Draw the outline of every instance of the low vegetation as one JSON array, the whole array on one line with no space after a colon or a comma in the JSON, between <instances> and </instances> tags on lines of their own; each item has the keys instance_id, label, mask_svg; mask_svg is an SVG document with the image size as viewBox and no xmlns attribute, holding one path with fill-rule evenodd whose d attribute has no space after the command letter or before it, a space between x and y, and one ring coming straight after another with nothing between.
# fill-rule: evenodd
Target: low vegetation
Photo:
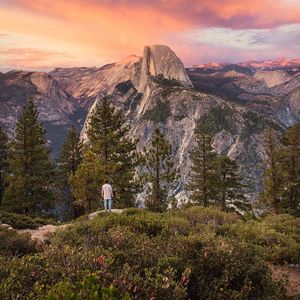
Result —
<instances>
[{"instance_id":1,"label":"low vegetation","mask_svg":"<svg viewBox=\"0 0 300 300\"><path fill-rule=\"evenodd\" d=\"M6 211L0 211L0 224L6 224L10 226L15 229L36 229L39 227L50 224L56 224L56 221L52 219L43 218L39 217L29 217L25 215L13 213L10 213Z\"/></svg>"},{"instance_id":2,"label":"low vegetation","mask_svg":"<svg viewBox=\"0 0 300 300\"><path fill-rule=\"evenodd\" d=\"M72 226L58 232L48 240L42 251L38 251L34 245L29 246L27 238L20 243L10 243L8 256L1 252L0 277L0 299L191 299L288 299L283 282L275 281L268 266L270 264L300 263L300 219L287 215L268 216L261 220L253 220L245 221L235 214L224 212L217 208L193 206L183 210L175 210L163 213L155 213L134 208L126 210L123 214L101 214L91 221L77 221ZM0 245L7 238L7 234L0 234Z\"/></svg>"}]
</instances>

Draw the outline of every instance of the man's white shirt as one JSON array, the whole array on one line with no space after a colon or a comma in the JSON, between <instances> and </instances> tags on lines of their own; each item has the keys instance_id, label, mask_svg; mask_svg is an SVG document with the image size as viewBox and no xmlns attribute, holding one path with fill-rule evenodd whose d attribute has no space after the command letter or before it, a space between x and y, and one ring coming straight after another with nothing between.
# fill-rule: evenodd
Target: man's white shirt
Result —
<instances>
[{"instance_id":1,"label":"man's white shirt","mask_svg":"<svg viewBox=\"0 0 300 300\"><path fill-rule=\"evenodd\" d=\"M102 191L104 199L112 199L112 186L109 184L104 184L102 187Z\"/></svg>"}]
</instances>

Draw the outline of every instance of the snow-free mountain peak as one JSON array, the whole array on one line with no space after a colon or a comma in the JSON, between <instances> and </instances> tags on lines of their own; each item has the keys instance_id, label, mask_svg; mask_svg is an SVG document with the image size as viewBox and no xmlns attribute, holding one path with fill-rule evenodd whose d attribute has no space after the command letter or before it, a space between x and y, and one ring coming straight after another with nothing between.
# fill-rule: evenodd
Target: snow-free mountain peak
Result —
<instances>
[{"instance_id":1,"label":"snow-free mountain peak","mask_svg":"<svg viewBox=\"0 0 300 300\"><path fill-rule=\"evenodd\" d=\"M192 84L182 62L176 55L168 46L162 45L153 45L151 46L144 46L144 52L142 62L141 75L140 86L139 90L143 91L147 85L149 76L156 76L160 75L168 79L174 79L179 81L183 84L187 86L192 86Z\"/></svg>"}]
</instances>

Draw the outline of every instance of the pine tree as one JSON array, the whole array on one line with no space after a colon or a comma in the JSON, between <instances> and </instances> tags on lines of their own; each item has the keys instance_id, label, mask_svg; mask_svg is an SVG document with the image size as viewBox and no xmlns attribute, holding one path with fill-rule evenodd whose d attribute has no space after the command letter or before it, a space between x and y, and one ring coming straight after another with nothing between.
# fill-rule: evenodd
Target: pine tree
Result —
<instances>
[{"instance_id":1,"label":"pine tree","mask_svg":"<svg viewBox=\"0 0 300 300\"><path fill-rule=\"evenodd\" d=\"M264 187L262 198L267 205L275 210L275 212L280 213L287 212L296 215L300 215L300 122L287 129L279 140L275 135L269 135L269 144L267 153L268 155L268 168L265 174Z\"/></svg>"},{"instance_id":2,"label":"pine tree","mask_svg":"<svg viewBox=\"0 0 300 300\"><path fill-rule=\"evenodd\" d=\"M66 140L62 146L57 162L58 167L57 170L57 178L56 183L57 187L58 195L57 195L61 205L64 206L64 215L63 217L68 219L76 217L78 213L78 207L76 211L75 201L74 197L72 193L72 189L69 183L69 177L74 175L78 168L83 158L83 154L84 146L80 139L80 133L76 130L74 126L72 125L67 134Z\"/></svg>"},{"instance_id":3,"label":"pine tree","mask_svg":"<svg viewBox=\"0 0 300 300\"><path fill-rule=\"evenodd\" d=\"M90 143L90 150L96 155L95 158L100 161L102 180L104 184L104 177L108 179L112 183L114 191L114 206L125 207L131 206L134 204L134 200L138 187L134 179L135 173L135 169L137 165L136 154L136 142L129 138L130 127L125 125L125 119L121 110L118 110L111 106L107 97L105 97L96 107L91 116L87 133Z\"/></svg>"},{"instance_id":4,"label":"pine tree","mask_svg":"<svg viewBox=\"0 0 300 300\"><path fill-rule=\"evenodd\" d=\"M211 201L215 201L217 197L218 191L216 186L217 176L218 178L217 169L217 155L214 151L212 145L212 136L206 122L201 122L195 132L195 136L196 144L190 152L191 168L190 176L187 187L191 194L191 200L207 207Z\"/></svg>"},{"instance_id":5,"label":"pine tree","mask_svg":"<svg viewBox=\"0 0 300 300\"><path fill-rule=\"evenodd\" d=\"M264 190L261 196L263 202L268 206L274 208L276 212L280 209L281 187L282 183L279 165L278 151L280 143L279 138L279 134L273 129L269 128L264 131L264 145L266 153L266 161L267 169L264 175Z\"/></svg>"},{"instance_id":6,"label":"pine tree","mask_svg":"<svg viewBox=\"0 0 300 300\"><path fill-rule=\"evenodd\" d=\"M1 204L5 189L5 178L7 174L8 168L8 138L6 134L0 126L0 206Z\"/></svg>"},{"instance_id":7,"label":"pine tree","mask_svg":"<svg viewBox=\"0 0 300 300\"><path fill-rule=\"evenodd\" d=\"M85 212L90 212L98 207L99 207L101 185L103 181L103 176L101 162L97 157L97 155L89 148L84 155L83 159L81 163L75 173L69 177L69 181L73 189L74 196L76 200L76 204L83 207Z\"/></svg>"},{"instance_id":8,"label":"pine tree","mask_svg":"<svg viewBox=\"0 0 300 300\"><path fill-rule=\"evenodd\" d=\"M8 186L4 193L3 204L6 209L13 212L22 213L29 215L36 215L41 214L50 207L53 196L51 189L51 185L53 178L53 166L50 159L50 150L46 147L45 129L38 120L38 113L32 101L33 100L29 100L24 107L22 113L18 119L16 126L16 131L14 140L12 141L9 153L9 164L10 176L7 176L8 180Z\"/></svg>"},{"instance_id":9,"label":"pine tree","mask_svg":"<svg viewBox=\"0 0 300 300\"><path fill-rule=\"evenodd\" d=\"M231 159L227 156L220 156L218 159L218 169L219 173L218 175L218 179L215 183L219 193L218 198L221 204L222 210L227 211L227 204L232 204L240 208L245 208L246 206L244 192L245 186L242 182L242 178L240 174L239 167L235 161Z\"/></svg>"},{"instance_id":10,"label":"pine tree","mask_svg":"<svg viewBox=\"0 0 300 300\"><path fill-rule=\"evenodd\" d=\"M283 136L282 143L282 147L280 147L278 152L279 170L281 178L282 183L281 196L281 202L280 206L285 210L297 215L300 215L300 122L293 126L288 129Z\"/></svg>"},{"instance_id":11,"label":"pine tree","mask_svg":"<svg viewBox=\"0 0 300 300\"><path fill-rule=\"evenodd\" d=\"M165 209L167 205L170 198L169 192L177 177L177 173L176 169L172 160L172 147L158 128L154 132L149 149L144 149L143 160L142 160L145 171L142 176L142 181L148 188L145 204L150 210L157 211L161 211Z\"/></svg>"}]
</instances>

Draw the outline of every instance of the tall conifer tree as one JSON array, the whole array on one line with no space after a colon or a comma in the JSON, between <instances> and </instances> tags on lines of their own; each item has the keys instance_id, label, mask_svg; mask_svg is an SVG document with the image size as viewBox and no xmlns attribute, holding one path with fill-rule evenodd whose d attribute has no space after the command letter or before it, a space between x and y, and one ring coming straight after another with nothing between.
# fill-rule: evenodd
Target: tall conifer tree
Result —
<instances>
[{"instance_id":1,"label":"tall conifer tree","mask_svg":"<svg viewBox=\"0 0 300 300\"><path fill-rule=\"evenodd\" d=\"M278 142L274 136L270 136L268 150L269 148L268 157L268 167L264 182L264 188L261 199L268 205L266 206L273 208L277 213L288 212L296 215L300 215L300 122L287 129Z\"/></svg>"},{"instance_id":2,"label":"tall conifer tree","mask_svg":"<svg viewBox=\"0 0 300 300\"><path fill-rule=\"evenodd\" d=\"M187 188L191 193L191 200L207 207L211 201L215 202L217 198L218 194L218 190L216 184L218 179L217 164L217 155L213 149L212 144L212 136L206 122L200 123L195 132L196 143L190 152L191 168L190 176Z\"/></svg>"},{"instance_id":3,"label":"tall conifer tree","mask_svg":"<svg viewBox=\"0 0 300 300\"><path fill-rule=\"evenodd\" d=\"M288 129L283 136L282 141L282 146L278 152L279 160L280 174L282 182L282 195L281 206L286 210L294 214L300 215L300 122L293 126Z\"/></svg>"},{"instance_id":4,"label":"tall conifer tree","mask_svg":"<svg viewBox=\"0 0 300 300\"><path fill-rule=\"evenodd\" d=\"M170 196L169 193L172 186L177 177L177 171L174 165L172 158L172 148L170 144L161 132L158 127L154 132L152 137L151 144L149 149L144 148L143 159L143 163L145 171L142 176L142 182L147 185L144 187L147 188L146 205L150 210L157 211L161 211L166 209Z\"/></svg>"},{"instance_id":5,"label":"tall conifer tree","mask_svg":"<svg viewBox=\"0 0 300 300\"><path fill-rule=\"evenodd\" d=\"M240 174L239 167L235 161L231 159L227 156L220 156L218 159L218 177L215 183L215 185L218 190L218 195L217 200L220 202L222 210L227 210L228 205L232 204L240 208L246 208L246 205L244 193L246 186L243 184L241 175Z\"/></svg>"},{"instance_id":6,"label":"tall conifer tree","mask_svg":"<svg viewBox=\"0 0 300 300\"><path fill-rule=\"evenodd\" d=\"M82 160L83 156L84 145L80 139L80 133L76 130L73 124L68 131L66 139L64 143L61 148L59 156L57 160L57 178L56 183L57 187L58 195L57 195L59 203L63 206L63 217L69 219L77 216L78 212L78 206L76 210L75 201L69 181L69 177L74 175L78 168Z\"/></svg>"},{"instance_id":7,"label":"tall conifer tree","mask_svg":"<svg viewBox=\"0 0 300 300\"><path fill-rule=\"evenodd\" d=\"M137 185L134 179L135 169L137 165L136 152L136 142L129 138L130 127L125 125L125 119L122 111L114 108L109 102L109 98L105 97L96 106L91 116L88 126L87 134L89 142L89 147L91 152L87 157L89 161L94 159L96 164L100 169L94 170L94 177L90 173L90 184L94 187L96 182L98 185L98 192L94 194L94 201L99 201L101 186L104 182L105 178L109 180L113 187L114 193L114 207L126 207L134 205L135 196L137 189ZM80 177L74 176L72 181L72 185L74 189L78 188L76 181ZM82 164L89 164L84 157Z\"/></svg>"},{"instance_id":8,"label":"tall conifer tree","mask_svg":"<svg viewBox=\"0 0 300 300\"><path fill-rule=\"evenodd\" d=\"M82 162L74 174L70 176L69 180L71 185L73 189L73 193L76 200L76 206L83 207L85 212L91 212L99 207L101 185L103 182L103 176L102 172L101 161L97 157L95 153L89 148L85 153Z\"/></svg>"},{"instance_id":9,"label":"tall conifer tree","mask_svg":"<svg viewBox=\"0 0 300 300\"><path fill-rule=\"evenodd\" d=\"M7 175L8 167L8 139L6 134L4 130L0 127L0 206L1 204L5 189L5 176Z\"/></svg>"},{"instance_id":10,"label":"tall conifer tree","mask_svg":"<svg viewBox=\"0 0 300 300\"><path fill-rule=\"evenodd\" d=\"M279 154L278 150L280 145L279 134L273 129L269 128L264 131L263 140L264 138L264 144L266 155L266 164L267 168L264 175L264 190L261 196L262 200L266 205L275 209L275 211L280 210L280 203L282 184L282 176L280 175Z\"/></svg>"},{"instance_id":11,"label":"tall conifer tree","mask_svg":"<svg viewBox=\"0 0 300 300\"><path fill-rule=\"evenodd\" d=\"M13 212L22 213L29 215L37 215L41 214L50 207L53 197L51 184L53 180L53 166L50 159L50 151L46 145L45 130L43 126L38 119L38 113L31 99L24 106L22 113L18 119L16 126L16 131L14 140L12 141L9 153L9 164L10 176L8 176L8 186L4 193L3 204L6 209Z\"/></svg>"}]
</instances>

